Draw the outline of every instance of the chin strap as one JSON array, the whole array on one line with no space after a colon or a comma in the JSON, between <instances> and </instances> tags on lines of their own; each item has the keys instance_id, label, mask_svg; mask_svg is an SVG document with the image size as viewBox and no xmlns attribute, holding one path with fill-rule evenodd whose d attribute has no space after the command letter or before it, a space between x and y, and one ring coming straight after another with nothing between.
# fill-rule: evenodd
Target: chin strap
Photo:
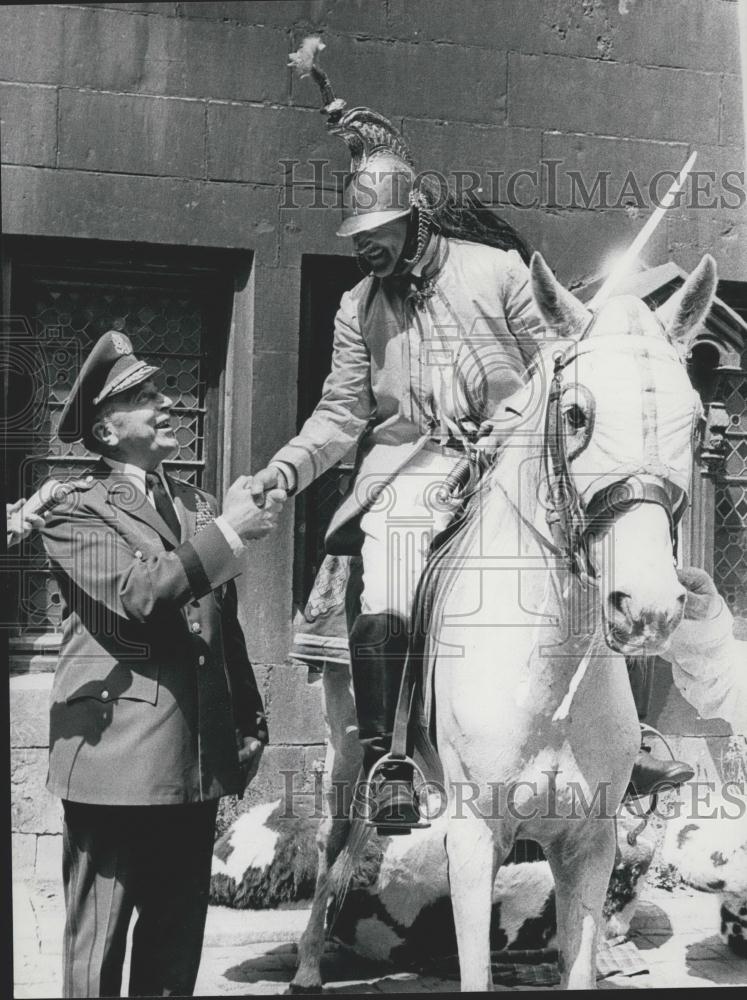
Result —
<instances>
[{"instance_id":1,"label":"chin strap","mask_svg":"<svg viewBox=\"0 0 747 1000\"><path fill-rule=\"evenodd\" d=\"M411 191L409 197L412 208L409 221L408 234L400 259L394 273L403 273L411 269L421 260L426 248L432 232L432 211L427 199L422 191Z\"/></svg>"}]
</instances>

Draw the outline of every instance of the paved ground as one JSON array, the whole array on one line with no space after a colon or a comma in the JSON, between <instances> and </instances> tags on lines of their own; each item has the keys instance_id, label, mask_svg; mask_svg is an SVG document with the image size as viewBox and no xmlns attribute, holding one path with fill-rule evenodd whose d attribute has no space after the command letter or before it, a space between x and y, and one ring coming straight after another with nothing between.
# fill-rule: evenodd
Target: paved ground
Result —
<instances>
[{"instance_id":1,"label":"paved ground","mask_svg":"<svg viewBox=\"0 0 747 1000\"><path fill-rule=\"evenodd\" d=\"M717 898L683 889L668 890L646 887L631 929L632 937L649 971L630 977L612 976L599 984L606 988L651 988L697 986L747 986L747 962L732 955L719 939ZM307 919L306 908L271 911L235 911L219 907L210 907L205 946L197 987L198 996L283 994L295 968L295 943ZM60 997L60 949L63 915L61 891L57 884L14 883L15 996L19 998ZM364 966L361 960L330 944L324 961L325 993L452 992L457 986L455 971L436 976L397 972L380 967Z\"/></svg>"}]
</instances>

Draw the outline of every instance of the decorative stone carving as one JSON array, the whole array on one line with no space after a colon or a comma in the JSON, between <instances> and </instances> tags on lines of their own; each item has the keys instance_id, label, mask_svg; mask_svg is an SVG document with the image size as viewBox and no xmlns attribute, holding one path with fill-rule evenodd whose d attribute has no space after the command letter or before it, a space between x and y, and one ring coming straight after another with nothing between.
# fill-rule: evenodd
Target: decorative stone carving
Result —
<instances>
[{"instance_id":1,"label":"decorative stone carving","mask_svg":"<svg viewBox=\"0 0 747 1000\"><path fill-rule=\"evenodd\" d=\"M727 451L727 443L725 435L730 423L729 416L722 402L713 401L706 407L705 424L701 442L700 459L704 474L713 477L722 471Z\"/></svg>"}]
</instances>

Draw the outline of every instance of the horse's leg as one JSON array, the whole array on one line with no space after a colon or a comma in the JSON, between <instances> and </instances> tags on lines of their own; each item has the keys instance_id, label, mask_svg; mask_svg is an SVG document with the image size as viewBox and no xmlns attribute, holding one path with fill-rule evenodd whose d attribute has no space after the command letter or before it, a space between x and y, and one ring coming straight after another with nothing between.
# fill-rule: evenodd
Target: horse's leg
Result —
<instances>
[{"instance_id":1,"label":"horse's leg","mask_svg":"<svg viewBox=\"0 0 747 1000\"><path fill-rule=\"evenodd\" d=\"M330 869L344 846L350 829L348 813L352 797L352 790L360 769L362 753L358 737L358 730L349 667L326 667L323 675L325 716L328 730L328 741L323 779L324 797L324 813L317 832L318 866L315 893L307 926L298 944L299 964L291 986L291 992L318 992L321 987L321 958L324 950L326 914L330 892L329 879Z\"/></svg>"},{"instance_id":2,"label":"horse's leg","mask_svg":"<svg viewBox=\"0 0 747 1000\"><path fill-rule=\"evenodd\" d=\"M507 851L497 849L494 833L485 821L475 816L458 815L450 817L446 837L449 884L457 939L461 986L462 991L487 991L492 989L492 974L490 956L490 930L493 887L497 870Z\"/></svg>"},{"instance_id":3,"label":"horse's leg","mask_svg":"<svg viewBox=\"0 0 747 1000\"><path fill-rule=\"evenodd\" d=\"M614 864L616 845L614 822L610 819L592 819L581 829L572 831L572 835L560 839L544 847L554 878L558 932L559 966L561 974L561 987L567 989L594 989L596 985L596 957L598 936L603 924L602 910Z\"/></svg>"}]
</instances>

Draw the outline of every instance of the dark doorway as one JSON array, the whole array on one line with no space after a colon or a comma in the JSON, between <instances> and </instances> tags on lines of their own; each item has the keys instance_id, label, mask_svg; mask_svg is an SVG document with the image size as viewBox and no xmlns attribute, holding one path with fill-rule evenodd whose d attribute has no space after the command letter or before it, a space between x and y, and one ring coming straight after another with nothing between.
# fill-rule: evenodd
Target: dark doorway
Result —
<instances>
[{"instance_id":1,"label":"dark doorway","mask_svg":"<svg viewBox=\"0 0 747 1000\"><path fill-rule=\"evenodd\" d=\"M335 316L342 294L360 281L362 276L355 260L347 257L311 255L303 257L301 277L301 325L300 332L297 425L299 429L313 410L322 395L323 384L331 368ZM294 605L302 607L305 603L324 555L324 538L333 513L345 490L354 460L352 452L297 497L296 507L293 588Z\"/></svg>"},{"instance_id":2,"label":"dark doorway","mask_svg":"<svg viewBox=\"0 0 747 1000\"><path fill-rule=\"evenodd\" d=\"M24 323L10 347L18 377L11 378L5 398L6 413L19 415L16 434L8 434L4 489L10 499L30 495L50 478L64 481L86 473L97 460L79 442L64 445L56 435L60 414L84 358L101 334L111 329L126 333L139 357L161 368L157 380L173 400L179 450L164 466L182 479L215 492L221 473L223 403L222 381L233 294L233 275L245 258L213 250L176 250L86 241L18 238L6 241L6 270L10 277L11 309ZM16 551L27 560L16 599L17 629L23 636L60 631L62 607L56 584L47 569L40 537L34 532Z\"/></svg>"}]
</instances>

